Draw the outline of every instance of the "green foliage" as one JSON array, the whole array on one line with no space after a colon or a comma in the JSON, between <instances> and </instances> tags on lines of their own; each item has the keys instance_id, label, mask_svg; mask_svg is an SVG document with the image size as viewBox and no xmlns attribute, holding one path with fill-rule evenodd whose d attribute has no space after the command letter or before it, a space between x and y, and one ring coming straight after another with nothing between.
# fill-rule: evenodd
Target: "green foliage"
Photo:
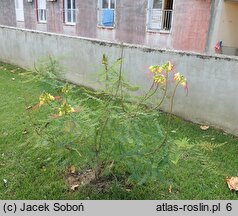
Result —
<instances>
[{"instance_id":1,"label":"green foliage","mask_svg":"<svg viewBox=\"0 0 238 216\"><path fill-rule=\"evenodd\" d=\"M216 144L209 142L195 143L191 143L189 139L185 138L184 138L180 140L175 140L171 146L170 144L170 160L173 164L177 166L179 161L182 160L191 160L191 158L196 158L198 162L203 170L211 173L215 173L217 175L224 175L226 171L219 169L219 164L217 164L209 157L208 152L212 152L220 148L225 144L227 143L222 143Z\"/></svg>"},{"instance_id":2,"label":"green foliage","mask_svg":"<svg viewBox=\"0 0 238 216\"><path fill-rule=\"evenodd\" d=\"M0 161L0 175L2 179L0 186L0 198L4 200L40 199L55 200L80 200L91 199L110 200L114 199L157 200L212 200L237 200L237 193L230 192L225 181L226 176L237 176L237 153L238 149L237 138L211 127L206 131L201 131L200 126L173 116L171 120L170 128L173 132L169 134L168 141L158 165L159 170L153 169L157 177L157 181L147 179L145 185L133 185L143 179L143 175L147 171L140 169L140 162L134 168L133 157L121 157L118 162L109 161L103 175L114 176L108 189L102 193L98 191L97 185L88 185L73 193L69 191L65 183L65 170L73 164L81 171L94 165L95 152L91 150L84 139L80 140L81 136L71 142L69 138L79 131L80 122L72 122L70 115L52 120L52 114L58 113L58 109L51 109L52 104L48 106L44 105L34 111L30 111L28 107L36 102L44 89L54 95L62 94L50 85L36 81L25 84L27 71L11 65L0 63L1 78L0 83L0 94L1 100L0 105L0 150L1 154ZM96 110L95 105L104 101L104 97L81 87L71 86L69 103L75 108L82 102L86 108L92 111ZM152 136L157 137L156 130L160 137L167 125L168 117L165 113L155 113L159 118L152 117L148 122L155 118L153 130L150 126L143 128L144 141ZM189 146L198 146L184 151L176 166L170 162L170 156L165 152L174 149L176 141L188 140ZM51 130L55 130L54 145L46 139ZM197 147L202 154L202 158L206 157L206 163L201 163L201 158L195 150ZM114 140L114 132L104 136L108 140ZM205 167L211 163L216 166L212 172ZM61 131L65 134L57 132L58 122L62 125ZM41 139L34 130L44 130L39 134L44 135ZM159 138L154 144L154 150L159 146ZM87 100L86 94L91 95L95 100L91 99ZM149 114L142 119L150 118ZM90 135L93 131L85 131ZM56 136L61 136L64 142ZM125 158L130 158L127 164ZM141 176L135 174L135 169ZM76 112L72 116L80 114ZM56 100L52 103L60 102ZM3 180L7 180L6 185ZM171 187L171 192L167 189ZM139 141L136 142L141 145Z\"/></svg>"},{"instance_id":3,"label":"green foliage","mask_svg":"<svg viewBox=\"0 0 238 216\"><path fill-rule=\"evenodd\" d=\"M157 178L159 173L161 158L166 152L154 150L155 143L159 146L166 140L165 132L158 122L159 116L159 111L148 111L139 107L138 104L131 103L131 96L128 92L137 90L138 88L130 84L123 75L122 68L122 57L109 66L107 55L103 55L102 63L104 68L103 72L99 75L101 84L105 87L96 93L89 90L79 96L82 98L74 100L71 93L77 92L77 87L67 84L60 90L57 90L59 94L55 97L48 93L44 92L40 97L40 101L37 106L37 112L46 112L50 107L50 116L40 119L40 130L37 131L41 139L77 151L84 166L92 166L96 171L97 177L106 174L115 174L120 175L129 174L131 180L141 184ZM52 66L47 66L45 70L38 70L47 72L43 79L54 78L55 72L55 61L50 60ZM151 132L149 136L146 134L149 129ZM89 100L93 107L88 106ZM113 166L110 165L113 160ZM122 168L120 171L118 167Z\"/></svg>"},{"instance_id":4,"label":"green foliage","mask_svg":"<svg viewBox=\"0 0 238 216\"><path fill-rule=\"evenodd\" d=\"M123 49L122 47L121 57L110 65L108 58L104 53L102 60L103 69L99 74L99 79L103 88L95 92L88 90L80 96L82 98L74 100L72 97L72 92L77 91L77 87L67 84L57 91L60 93L55 97L48 93L43 93L40 97L40 102L37 107L51 108L51 119L47 117L43 122L41 129L38 133L44 139L76 151L80 157L80 160L84 167L91 167L95 169L97 178L103 175L127 175L129 181L141 184L158 179L169 152L167 144L169 121L166 128L161 127L159 121L160 114L157 109L163 102L167 95L169 76L172 72L173 66L170 62L166 63L161 66L149 67L154 75L152 82L152 86L142 99L134 103L134 96L130 93L138 90L138 87L131 85L125 78L122 70L123 58ZM44 71L43 77L47 79L55 79L57 75L57 62L50 58L49 64L44 64L43 70L40 66L38 72ZM163 96L156 108L151 109L143 105L145 103L163 88ZM186 84L186 79L177 74L175 86L171 100L171 113L172 111L173 101L178 85L182 82ZM180 157L176 157L172 162L177 163ZM88 107L88 101L91 101L94 106ZM159 84L165 87L159 89ZM148 129L151 131L149 135L147 133Z\"/></svg>"},{"instance_id":5,"label":"green foliage","mask_svg":"<svg viewBox=\"0 0 238 216\"><path fill-rule=\"evenodd\" d=\"M44 87L44 84L47 84L54 87L56 89L62 88L62 81L60 81L63 77L64 73L64 69L60 63L59 64L59 59L57 59L53 56L49 55L48 56L41 58L36 62L34 64L34 69L27 72L25 74L27 78L28 79L23 82L26 83L33 82L33 81L38 82L40 81Z\"/></svg>"}]
</instances>

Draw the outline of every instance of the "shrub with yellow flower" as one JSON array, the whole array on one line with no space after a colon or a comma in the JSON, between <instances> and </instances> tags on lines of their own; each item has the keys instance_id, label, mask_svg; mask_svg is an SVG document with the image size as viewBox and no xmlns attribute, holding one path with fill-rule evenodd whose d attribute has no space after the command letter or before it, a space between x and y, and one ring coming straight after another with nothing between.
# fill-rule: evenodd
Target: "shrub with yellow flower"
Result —
<instances>
[{"instance_id":1,"label":"shrub with yellow flower","mask_svg":"<svg viewBox=\"0 0 238 216\"><path fill-rule=\"evenodd\" d=\"M150 72L153 73L153 79L155 83L160 84L165 84L167 79L168 79L168 75L173 69L173 64L169 61L164 64L160 65L154 65L149 67Z\"/></svg>"},{"instance_id":2,"label":"shrub with yellow flower","mask_svg":"<svg viewBox=\"0 0 238 216\"><path fill-rule=\"evenodd\" d=\"M55 98L55 97L50 94L46 92L45 92L41 94L39 98L40 102L40 105L42 105L46 103L49 104L56 99Z\"/></svg>"},{"instance_id":3,"label":"shrub with yellow flower","mask_svg":"<svg viewBox=\"0 0 238 216\"><path fill-rule=\"evenodd\" d=\"M177 82L175 83L179 83L184 87L186 87L187 83L187 81L185 77L178 72L179 73L175 73L174 76L174 80Z\"/></svg>"},{"instance_id":4,"label":"shrub with yellow flower","mask_svg":"<svg viewBox=\"0 0 238 216\"><path fill-rule=\"evenodd\" d=\"M72 106L66 102L64 102L59 108L59 116L64 116L71 113L76 112L74 108L72 108Z\"/></svg>"}]
</instances>

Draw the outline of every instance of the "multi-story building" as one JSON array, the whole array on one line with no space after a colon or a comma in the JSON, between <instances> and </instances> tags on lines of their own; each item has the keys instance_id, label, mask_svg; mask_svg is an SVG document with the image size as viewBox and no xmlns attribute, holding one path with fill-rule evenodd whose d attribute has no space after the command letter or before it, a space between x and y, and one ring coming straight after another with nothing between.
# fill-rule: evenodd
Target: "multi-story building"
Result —
<instances>
[{"instance_id":1,"label":"multi-story building","mask_svg":"<svg viewBox=\"0 0 238 216\"><path fill-rule=\"evenodd\" d=\"M218 51L226 54L237 55L238 41L238 1L218 0L0 0L0 24L36 30L66 34L77 36L120 42L145 45L151 47L208 53L213 53L218 42L222 41L222 52L218 46Z\"/></svg>"}]
</instances>

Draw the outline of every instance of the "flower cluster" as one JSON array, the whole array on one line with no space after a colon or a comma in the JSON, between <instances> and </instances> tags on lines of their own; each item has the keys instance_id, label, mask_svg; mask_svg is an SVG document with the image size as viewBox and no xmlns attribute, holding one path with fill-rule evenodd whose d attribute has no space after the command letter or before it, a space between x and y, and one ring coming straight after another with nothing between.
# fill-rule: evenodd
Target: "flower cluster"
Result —
<instances>
[{"instance_id":1,"label":"flower cluster","mask_svg":"<svg viewBox=\"0 0 238 216\"><path fill-rule=\"evenodd\" d=\"M69 103L68 105L67 99L63 100L61 96L53 96L49 93L45 92L40 95L39 100L40 102L33 107L33 110L40 108L43 104L48 104L48 105L52 103L53 101L58 100L60 101L60 107L57 107L58 111L58 114L53 115L53 118L56 118L64 116L71 113L77 112ZM61 92L65 95L67 95L70 91L70 87L67 83L61 90ZM55 106L52 107L55 108Z\"/></svg>"},{"instance_id":2,"label":"flower cluster","mask_svg":"<svg viewBox=\"0 0 238 216\"><path fill-rule=\"evenodd\" d=\"M66 95L67 94L70 92L70 88L69 84L65 84L61 91L62 91L62 93Z\"/></svg>"},{"instance_id":3,"label":"flower cluster","mask_svg":"<svg viewBox=\"0 0 238 216\"><path fill-rule=\"evenodd\" d=\"M179 73L175 73L174 76L174 80L177 82L175 83L179 83L184 87L188 86L187 85L187 81L185 77L178 72Z\"/></svg>"},{"instance_id":4,"label":"flower cluster","mask_svg":"<svg viewBox=\"0 0 238 216\"><path fill-rule=\"evenodd\" d=\"M153 79L155 83L160 84L165 84L166 81L168 77L168 75L173 69L173 65L169 60L168 62L162 65L156 65L150 66L149 70L150 70L151 73L153 73Z\"/></svg>"},{"instance_id":5,"label":"flower cluster","mask_svg":"<svg viewBox=\"0 0 238 216\"><path fill-rule=\"evenodd\" d=\"M169 78L169 74L173 72L174 72L174 65L169 61L164 64L160 65L154 65L149 67L150 72L153 74L153 79L154 83L158 84L163 85L167 82ZM179 84L185 88L187 92L188 88L187 81L185 77L179 73L175 73L173 76L173 80L179 85Z\"/></svg>"},{"instance_id":6,"label":"flower cluster","mask_svg":"<svg viewBox=\"0 0 238 216\"><path fill-rule=\"evenodd\" d=\"M46 92L45 92L41 94L39 98L40 103L38 104L42 105L46 103L49 104L56 99L55 98L55 97L50 94Z\"/></svg>"},{"instance_id":7,"label":"flower cluster","mask_svg":"<svg viewBox=\"0 0 238 216\"><path fill-rule=\"evenodd\" d=\"M59 107L58 111L59 109L59 115L57 116L61 116L60 117L71 113L76 112L74 108L71 108L73 107L69 104L65 102Z\"/></svg>"}]
</instances>

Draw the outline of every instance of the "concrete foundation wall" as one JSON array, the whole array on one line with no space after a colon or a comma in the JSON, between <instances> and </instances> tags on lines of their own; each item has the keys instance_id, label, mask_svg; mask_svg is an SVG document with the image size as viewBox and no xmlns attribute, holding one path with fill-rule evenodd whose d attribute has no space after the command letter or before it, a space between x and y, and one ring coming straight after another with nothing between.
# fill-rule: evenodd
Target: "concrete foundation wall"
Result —
<instances>
[{"instance_id":1,"label":"concrete foundation wall","mask_svg":"<svg viewBox=\"0 0 238 216\"><path fill-rule=\"evenodd\" d=\"M184 89L180 88L176 96L174 109L174 113L186 119L199 123L212 125L225 130L231 133L238 135L238 126L237 122L238 116L238 87L237 83L238 79L238 58L234 57L216 56L210 56L194 53L190 53L151 49L147 47L130 45L124 45L124 60L123 69L128 79L134 84L146 89L150 86L151 81L148 75L148 66L156 64L160 64L170 60L175 64L176 70L184 74L187 78L189 85L189 93L186 97ZM27 68L32 68L35 61L40 58L49 55L57 56L66 69L65 78L75 83L81 84L95 88L99 86L95 73L102 67L101 62L101 58L104 52L109 56L111 61L119 58L121 50L120 44L82 38L18 29L10 27L0 26L0 60ZM166 105L163 109L167 110Z\"/></svg>"}]
</instances>

